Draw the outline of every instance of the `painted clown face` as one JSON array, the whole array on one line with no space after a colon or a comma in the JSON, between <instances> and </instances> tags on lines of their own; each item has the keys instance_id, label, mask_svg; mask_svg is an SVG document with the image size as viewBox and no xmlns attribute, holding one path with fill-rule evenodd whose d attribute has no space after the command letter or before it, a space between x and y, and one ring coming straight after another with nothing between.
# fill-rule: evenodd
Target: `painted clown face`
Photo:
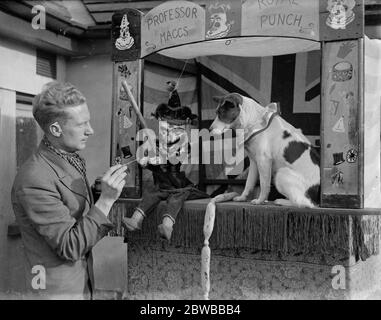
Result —
<instances>
[{"instance_id":1,"label":"painted clown face","mask_svg":"<svg viewBox=\"0 0 381 320\"><path fill-rule=\"evenodd\" d=\"M334 29L345 29L346 25L353 21L355 16L354 12L352 11L355 5L355 0L328 0L328 4L327 9L330 13L326 20L326 24Z\"/></svg>"},{"instance_id":2,"label":"painted clown face","mask_svg":"<svg viewBox=\"0 0 381 320\"><path fill-rule=\"evenodd\" d=\"M206 35L207 38L217 38L226 36L230 30L230 24L227 20L227 16L225 12L219 12L217 13L213 13L210 18L210 27Z\"/></svg>"}]
</instances>

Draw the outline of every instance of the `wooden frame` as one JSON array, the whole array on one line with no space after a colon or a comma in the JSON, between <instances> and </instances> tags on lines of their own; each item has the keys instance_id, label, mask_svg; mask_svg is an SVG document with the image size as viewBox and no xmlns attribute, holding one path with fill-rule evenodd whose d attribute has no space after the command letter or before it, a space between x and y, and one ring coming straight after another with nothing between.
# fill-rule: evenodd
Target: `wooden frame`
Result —
<instances>
[{"instance_id":1,"label":"wooden frame","mask_svg":"<svg viewBox=\"0 0 381 320\"><path fill-rule=\"evenodd\" d=\"M321 77L321 131L322 179L321 206L328 207L364 208L364 187L367 178L364 174L364 158L368 157L364 152L364 99L363 95L364 77L363 47L364 25L364 0L344 0L346 7L341 1L333 0L316 1L312 0L304 0L303 3L287 2L277 3L264 1L258 8L258 2L253 0L239 1L226 0L222 4L212 0L210 6L202 7L196 3L184 1L169 1L161 4L145 14L133 9L127 9L113 15L113 61L134 61L141 60L152 53L171 48L175 48L194 43L211 42L225 38L254 37L289 37L301 40L307 40L321 43L322 56ZM213 9L223 11L226 15L229 9L237 24L227 32L214 38L207 28ZM347 92L345 97L335 96L337 103L345 107L352 107L351 111L356 113L355 118L347 109L333 126L328 120L327 114L332 110L330 98L333 93L340 94L341 90ZM343 161L347 160L347 177L337 176L331 171ZM333 146L339 148L341 141L351 140L352 148L345 150L347 159L344 159L344 151L333 150ZM229 180L224 181L203 179L202 185L215 182L232 184ZM338 179L338 188L332 188L328 182L333 181L332 175ZM129 45L132 37L135 41L131 48L121 48L120 45ZM201 164L199 175L203 177L204 170ZM278 19L278 25L271 24L272 19ZM199 93L199 113L201 108L201 97ZM328 160L329 156L334 158L331 165ZM253 21L261 21L261 26L257 24ZM294 23L289 23L292 17ZM330 138L335 143L329 143ZM180 31L184 32L180 38ZM380 188L379 184L375 188Z\"/></svg>"}]
</instances>

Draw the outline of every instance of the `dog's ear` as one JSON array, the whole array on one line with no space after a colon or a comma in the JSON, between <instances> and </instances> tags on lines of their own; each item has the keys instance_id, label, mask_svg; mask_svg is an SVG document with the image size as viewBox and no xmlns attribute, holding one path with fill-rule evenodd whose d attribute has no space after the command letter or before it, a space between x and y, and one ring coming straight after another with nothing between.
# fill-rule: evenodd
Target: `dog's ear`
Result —
<instances>
[{"instance_id":1,"label":"dog's ear","mask_svg":"<svg viewBox=\"0 0 381 320\"><path fill-rule=\"evenodd\" d=\"M235 104L236 106L244 104L243 103L243 99L241 95L237 93L233 93L229 94L227 98Z\"/></svg>"},{"instance_id":2,"label":"dog's ear","mask_svg":"<svg viewBox=\"0 0 381 320\"><path fill-rule=\"evenodd\" d=\"M224 100L225 96L214 96L212 97L213 101L214 101L218 103L219 103Z\"/></svg>"},{"instance_id":3,"label":"dog's ear","mask_svg":"<svg viewBox=\"0 0 381 320\"><path fill-rule=\"evenodd\" d=\"M278 107L277 103L274 102L269 104L264 108L266 108L273 112L277 112L278 111Z\"/></svg>"}]
</instances>

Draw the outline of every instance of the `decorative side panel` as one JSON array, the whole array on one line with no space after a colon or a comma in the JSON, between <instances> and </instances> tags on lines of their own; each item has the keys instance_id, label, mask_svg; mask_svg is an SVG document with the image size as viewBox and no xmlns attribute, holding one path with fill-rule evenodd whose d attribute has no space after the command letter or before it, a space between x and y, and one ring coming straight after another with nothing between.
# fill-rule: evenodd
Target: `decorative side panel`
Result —
<instances>
[{"instance_id":1,"label":"decorative side panel","mask_svg":"<svg viewBox=\"0 0 381 320\"><path fill-rule=\"evenodd\" d=\"M320 0L320 41L327 41L344 39L359 38L363 36L364 30L364 7L363 0Z\"/></svg>"},{"instance_id":2,"label":"decorative side panel","mask_svg":"<svg viewBox=\"0 0 381 320\"><path fill-rule=\"evenodd\" d=\"M142 14L140 11L133 9L129 9L115 13L112 18L112 61L131 61L136 60L140 58L141 38L141 18Z\"/></svg>"},{"instance_id":3,"label":"decorative side panel","mask_svg":"<svg viewBox=\"0 0 381 320\"><path fill-rule=\"evenodd\" d=\"M322 118L321 131L323 153L322 164L322 207L363 208L363 198L361 173L363 169L361 143L363 125L361 121L362 111L362 99L359 93L359 81L363 66L359 62L359 41L343 41L339 42L323 43L322 79Z\"/></svg>"},{"instance_id":4,"label":"decorative side panel","mask_svg":"<svg viewBox=\"0 0 381 320\"><path fill-rule=\"evenodd\" d=\"M126 62L118 62L114 64L113 85L113 92L112 137L111 160L112 165L116 163L128 164L129 172L126 178L126 183L120 198L141 198L141 170L136 161L136 151L137 147L136 134L139 127L137 117L129 100L128 97L121 84L121 80L126 80L128 84L132 87L131 91L141 109L141 95L142 69L143 63L141 60Z\"/></svg>"}]
</instances>

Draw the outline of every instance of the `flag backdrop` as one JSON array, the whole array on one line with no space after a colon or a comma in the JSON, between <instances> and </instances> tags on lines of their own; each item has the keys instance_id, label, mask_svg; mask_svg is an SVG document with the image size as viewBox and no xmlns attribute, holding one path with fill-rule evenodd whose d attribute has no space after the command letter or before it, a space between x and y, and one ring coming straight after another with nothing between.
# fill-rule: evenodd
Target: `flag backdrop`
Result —
<instances>
[{"instance_id":1,"label":"flag backdrop","mask_svg":"<svg viewBox=\"0 0 381 320\"><path fill-rule=\"evenodd\" d=\"M198 115L202 128L208 128L215 117L216 104L211 97L232 92L236 92L252 98L264 106L272 101L279 104L282 117L296 127L301 129L314 145L319 145L320 131L320 50L272 57L255 57L251 58L219 55L200 57L187 63L195 63L201 76L201 114ZM157 121L152 119L151 114L159 103L168 101L168 93L166 89L166 81L171 80L178 81L178 90L182 104L191 107L192 111L197 114L198 108L197 75L186 73L167 66L146 62L144 70L144 115L150 127L157 131ZM205 179L227 179L224 165L211 165L205 165ZM193 182L198 183L198 165L187 165L185 170ZM228 172L231 177L241 177L239 170ZM245 160L245 165L237 165L238 169L247 167L249 161ZM214 190L219 186L209 186L208 193ZM142 179L147 181L148 177Z\"/></svg>"}]
</instances>

